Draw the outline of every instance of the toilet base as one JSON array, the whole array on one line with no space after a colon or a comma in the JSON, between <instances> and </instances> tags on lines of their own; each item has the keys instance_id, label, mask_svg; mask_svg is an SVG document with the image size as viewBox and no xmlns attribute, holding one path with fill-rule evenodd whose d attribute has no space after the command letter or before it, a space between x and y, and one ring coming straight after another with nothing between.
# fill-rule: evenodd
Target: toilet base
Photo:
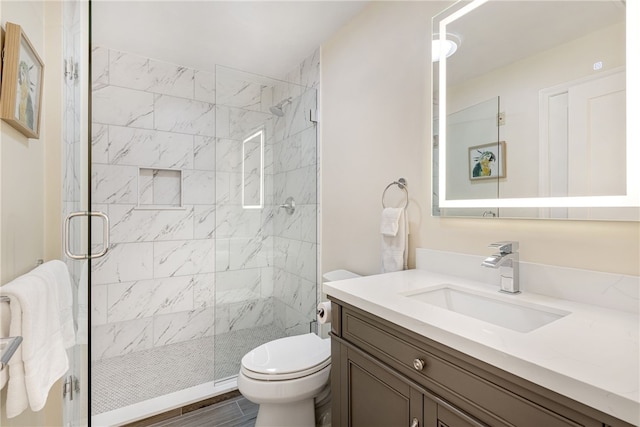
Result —
<instances>
[{"instance_id":1,"label":"toilet base","mask_svg":"<svg viewBox=\"0 0 640 427\"><path fill-rule=\"evenodd\" d=\"M259 405L258 413L255 425L255 427L315 427L315 417L314 398L304 399L304 400L287 403L281 403L275 404L263 403Z\"/></svg>"}]
</instances>

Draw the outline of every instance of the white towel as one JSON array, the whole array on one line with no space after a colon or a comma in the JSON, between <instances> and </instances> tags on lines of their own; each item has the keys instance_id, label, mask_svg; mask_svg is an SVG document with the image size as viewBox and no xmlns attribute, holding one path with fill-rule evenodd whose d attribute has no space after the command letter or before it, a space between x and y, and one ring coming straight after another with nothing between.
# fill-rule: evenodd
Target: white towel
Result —
<instances>
[{"instance_id":1,"label":"white towel","mask_svg":"<svg viewBox=\"0 0 640 427\"><path fill-rule=\"evenodd\" d=\"M53 260L48 262L44 265L32 271L32 273L41 276L41 278L51 283L56 283L58 288L58 297L59 313L61 329L64 346L67 350L75 345L76 333L75 329L73 303L73 294L70 275L67 265L63 261L57 260Z\"/></svg>"},{"instance_id":2,"label":"white towel","mask_svg":"<svg viewBox=\"0 0 640 427\"><path fill-rule=\"evenodd\" d=\"M69 365L65 345L71 345L73 340L69 333L73 331L73 324L69 325L69 320L71 291L66 266L60 261L51 261L40 266L28 273L0 287L0 294L10 296L11 317L10 332L11 336L23 336L23 342L9 362L9 378L6 405L6 412L8 419L17 416L29 406L34 411L39 411L44 407L51 386L67 372ZM61 323L61 317L65 318L65 327Z\"/></svg>"},{"instance_id":3,"label":"white towel","mask_svg":"<svg viewBox=\"0 0 640 427\"><path fill-rule=\"evenodd\" d=\"M382 214L380 230L381 234L385 236L396 236L398 232L399 226L400 218L404 209L402 208L384 208Z\"/></svg>"},{"instance_id":4,"label":"white towel","mask_svg":"<svg viewBox=\"0 0 640 427\"><path fill-rule=\"evenodd\" d=\"M9 302L0 301L0 337L6 337L10 336L9 328L11 317ZM0 390L2 390L6 384L8 380L8 368L4 368L0 370Z\"/></svg>"},{"instance_id":5,"label":"white towel","mask_svg":"<svg viewBox=\"0 0 640 427\"><path fill-rule=\"evenodd\" d=\"M408 219L406 209L399 209L401 210L398 222L398 229L395 236L382 235L382 273L400 271L407 268L408 244Z\"/></svg>"}]
</instances>

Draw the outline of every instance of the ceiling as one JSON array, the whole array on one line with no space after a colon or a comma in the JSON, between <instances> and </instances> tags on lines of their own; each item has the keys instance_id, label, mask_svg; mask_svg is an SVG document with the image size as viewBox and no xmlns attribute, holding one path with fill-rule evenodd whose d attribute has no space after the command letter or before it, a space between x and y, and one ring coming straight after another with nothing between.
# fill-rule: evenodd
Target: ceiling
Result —
<instances>
[{"instance_id":1,"label":"ceiling","mask_svg":"<svg viewBox=\"0 0 640 427\"><path fill-rule=\"evenodd\" d=\"M367 5L368 1L178 1L154 0L138 1L94 0L92 4L92 45L103 46L201 70L212 70L218 64L271 77L282 78Z\"/></svg>"}]
</instances>

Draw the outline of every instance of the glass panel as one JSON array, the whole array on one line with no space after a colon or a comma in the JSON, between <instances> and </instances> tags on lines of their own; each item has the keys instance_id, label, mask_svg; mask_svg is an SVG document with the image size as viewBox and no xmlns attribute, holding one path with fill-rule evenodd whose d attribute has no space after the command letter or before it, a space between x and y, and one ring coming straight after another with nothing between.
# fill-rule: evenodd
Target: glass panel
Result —
<instances>
[{"instance_id":1,"label":"glass panel","mask_svg":"<svg viewBox=\"0 0 640 427\"><path fill-rule=\"evenodd\" d=\"M316 125L310 119L310 110L316 109L316 90L224 67L217 66L216 71L216 204L215 237L216 250L215 325L215 381L233 378L239 373L241 356L257 346L276 338L310 332L317 300L316 271L317 248L316 227L317 200L316 195ZM259 175L263 175L264 197L262 205L257 204L259 186L252 187L253 199L248 199L248 188ZM261 170L257 170L260 158L256 128L259 132L264 145ZM290 196L295 204L295 209L283 208ZM252 202L254 209L242 209ZM255 146L248 150L247 141Z\"/></svg>"},{"instance_id":2,"label":"glass panel","mask_svg":"<svg viewBox=\"0 0 640 427\"><path fill-rule=\"evenodd\" d=\"M86 37L88 25L88 12L86 3L78 1L62 2L63 12L63 57L66 61L66 70L64 78L63 97L64 106L63 117L63 218L73 212L86 211L88 206L88 157L89 143L88 139L86 97L88 61L88 41ZM67 384L67 392L63 402L63 417L65 426L88 426L88 397L89 393L88 370L88 263L84 260L73 260L64 256L64 260L70 272L74 297L75 321L77 326L76 345L68 350L70 368L66 376ZM74 253L85 254L89 253L89 221L85 218L71 220L69 231L70 248Z\"/></svg>"}]
</instances>

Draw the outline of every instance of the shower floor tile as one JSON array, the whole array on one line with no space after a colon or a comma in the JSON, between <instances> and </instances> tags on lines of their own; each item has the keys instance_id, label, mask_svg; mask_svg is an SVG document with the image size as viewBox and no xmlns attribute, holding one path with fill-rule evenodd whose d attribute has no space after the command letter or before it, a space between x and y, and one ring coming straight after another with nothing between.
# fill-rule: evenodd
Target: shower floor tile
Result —
<instances>
[{"instance_id":1,"label":"shower floor tile","mask_svg":"<svg viewBox=\"0 0 640 427\"><path fill-rule=\"evenodd\" d=\"M284 332L272 326L262 326L243 330L230 332L218 335L160 347L113 358L93 362L91 370L91 414L94 415L120 408L207 382L222 380L237 375L242 356L251 349L265 342L284 336Z\"/></svg>"}]
</instances>

